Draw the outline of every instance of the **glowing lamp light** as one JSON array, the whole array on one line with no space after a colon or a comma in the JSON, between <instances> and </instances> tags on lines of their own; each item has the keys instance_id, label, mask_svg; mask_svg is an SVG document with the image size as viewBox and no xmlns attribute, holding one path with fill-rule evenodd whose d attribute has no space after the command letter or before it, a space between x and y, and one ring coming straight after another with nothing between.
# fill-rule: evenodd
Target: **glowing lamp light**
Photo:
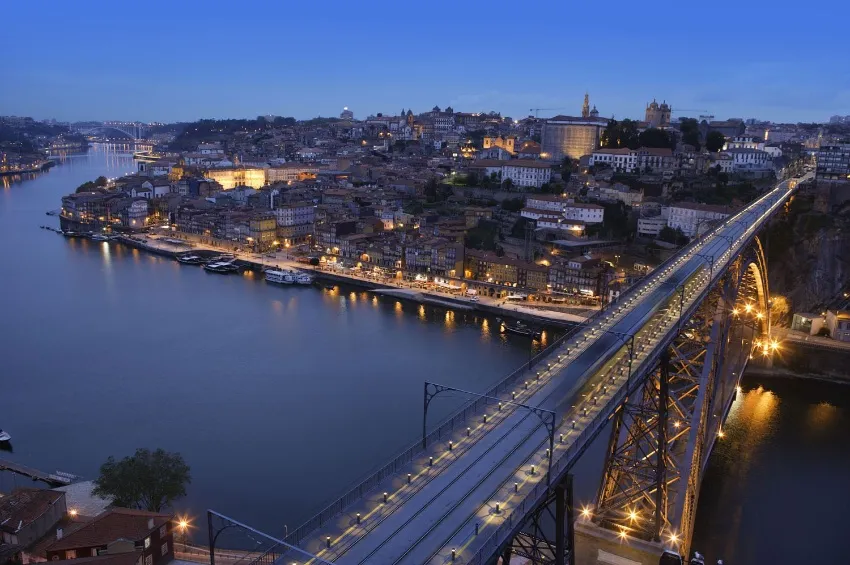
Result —
<instances>
[{"instance_id":1,"label":"glowing lamp light","mask_svg":"<svg viewBox=\"0 0 850 565\"><path fill-rule=\"evenodd\" d=\"M581 516L586 519L590 518L592 514L590 508L586 506L584 506L581 511Z\"/></svg>"}]
</instances>

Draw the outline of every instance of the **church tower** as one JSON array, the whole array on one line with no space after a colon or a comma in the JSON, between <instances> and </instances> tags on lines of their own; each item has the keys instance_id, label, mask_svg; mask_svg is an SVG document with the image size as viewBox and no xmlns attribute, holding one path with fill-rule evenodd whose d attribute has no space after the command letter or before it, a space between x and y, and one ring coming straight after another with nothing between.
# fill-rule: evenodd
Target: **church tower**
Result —
<instances>
[{"instance_id":1,"label":"church tower","mask_svg":"<svg viewBox=\"0 0 850 565\"><path fill-rule=\"evenodd\" d=\"M583 118L587 118L590 116L590 112L589 95L587 92L584 97L584 100L582 108L582 112L581 114Z\"/></svg>"}]
</instances>

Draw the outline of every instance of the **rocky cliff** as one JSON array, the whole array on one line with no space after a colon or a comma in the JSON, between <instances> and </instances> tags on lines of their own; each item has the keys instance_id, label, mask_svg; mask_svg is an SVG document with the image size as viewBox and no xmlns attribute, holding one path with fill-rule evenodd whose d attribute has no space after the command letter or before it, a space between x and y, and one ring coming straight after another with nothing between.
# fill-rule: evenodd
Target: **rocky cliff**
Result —
<instances>
[{"instance_id":1,"label":"rocky cliff","mask_svg":"<svg viewBox=\"0 0 850 565\"><path fill-rule=\"evenodd\" d=\"M785 295L790 303L791 311L821 311L826 304L850 291L850 205L831 203L829 193L813 187L796 195L763 236L767 251L771 294Z\"/></svg>"}]
</instances>

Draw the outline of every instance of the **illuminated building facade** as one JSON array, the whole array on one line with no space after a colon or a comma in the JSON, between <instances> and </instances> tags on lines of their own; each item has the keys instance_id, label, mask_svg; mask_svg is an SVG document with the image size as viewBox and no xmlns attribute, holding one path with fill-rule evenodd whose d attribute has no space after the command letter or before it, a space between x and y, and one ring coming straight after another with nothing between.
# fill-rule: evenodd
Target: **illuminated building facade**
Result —
<instances>
[{"instance_id":1,"label":"illuminated building facade","mask_svg":"<svg viewBox=\"0 0 850 565\"><path fill-rule=\"evenodd\" d=\"M248 186L252 188L258 189L262 187L266 184L266 172L264 168L246 167L225 167L223 168L208 169L205 173L206 177L217 182L221 185L223 190L229 190L239 186Z\"/></svg>"},{"instance_id":2,"label":"illuminated building facade","mask_svg":"<svg viewBox=\"0 0 850 565\"><path fill-rule=\"evenodd\" d=\"M542 151L558 161L566 156L576 160L583 156L592 154L599 145L602 132L607 125L608 120L594 115L592 111L588 117L574 117L560 115L545 121L542 130Z\"/></svg>"}]
</instances>

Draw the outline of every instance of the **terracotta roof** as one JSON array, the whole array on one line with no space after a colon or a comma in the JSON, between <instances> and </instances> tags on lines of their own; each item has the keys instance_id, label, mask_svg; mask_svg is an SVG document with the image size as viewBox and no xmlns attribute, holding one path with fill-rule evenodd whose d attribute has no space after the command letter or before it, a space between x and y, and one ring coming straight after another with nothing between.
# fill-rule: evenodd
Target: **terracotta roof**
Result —
<instances>
[{"instance_id":1,"label":"terracotta roof","mask_svg":"<svg viewBox=\"0 0 850 565\"><path fill-rule=\"evenodd\" d=\"M527 196L527 200L533 200L554 202L558 202L566 204L568 203L568 199L564 197L559 195L541 194L535 194Z\"/></svg>"},{"instance_id":2,"label":"terracotta roof","mask_svg":"<svg viewBox=\"0 0 850 565\"><path fill-rule=\"evenodd\" d=\"M32 522L49 510L50 507L64 497L64 493L55 491L32 488L23 488L15 490L11 495L0 498L0 529L13 533Z\"/></svg>"},{"instance_id":3,"label":"terracotta roof","mask_svg":"<svg viewBox=\"0 0 850 565\"><path fill-rule=\"evenodd\" d=\"M669 148L650 148L642 147L637 150L639 154L658 156L672 156L672 150Z\"/></svg>"},{"instance_id":4,"label":"terracotta roof","mask_svg":"<svg viewBox=\"0 0 850 565\"><path fill-rule=\"evenodd\" d=\"M551 164L546 162L539 161L533 160L521 160L517 160L503 161L503 166L508 167L517 167L534 168L547 169L551 168Z\"/></svg>"},{"instance_id":5,"label":"terracotta roof","mask_svg":"<svg viewBox=\"0 0 850 565\"><path fill-rule=\"evenodd\" d=\"M50 563L69 565L84 565L88 564L95 565L134 565L141 562L143 555L137 551L130 552L102 555L94 557L84 557L68 560L51 561Z\"/></svg>"},{"instance_id":6,"label":"terracotta roof","mask_svg":"<svg viewBox=\"0 0 850 565\"><path fill-rule=\"evenodd\" d=\"M118 539L126 539L134 541L141 541L152 532L171 520L171 515L123 508L115 508L101 514L75 531L66 535L46 549L50 551L101 546L108 544ZM153 519L153 528L149 528L149 519Z\"/></svg>"},{"instance_id":7,"label":"terracotta roof","mask_svg":"<svg viewBox=\"0 0 850 565\"><path fill-rule=\"evenodd\" d=\"M685 209L699 211L719 213L730 215L737 209L730 206L722 205L715 205L696 203L683 202L681 203L674 203L669 206L672 208Z\"/></svg>"}]
</instances>

